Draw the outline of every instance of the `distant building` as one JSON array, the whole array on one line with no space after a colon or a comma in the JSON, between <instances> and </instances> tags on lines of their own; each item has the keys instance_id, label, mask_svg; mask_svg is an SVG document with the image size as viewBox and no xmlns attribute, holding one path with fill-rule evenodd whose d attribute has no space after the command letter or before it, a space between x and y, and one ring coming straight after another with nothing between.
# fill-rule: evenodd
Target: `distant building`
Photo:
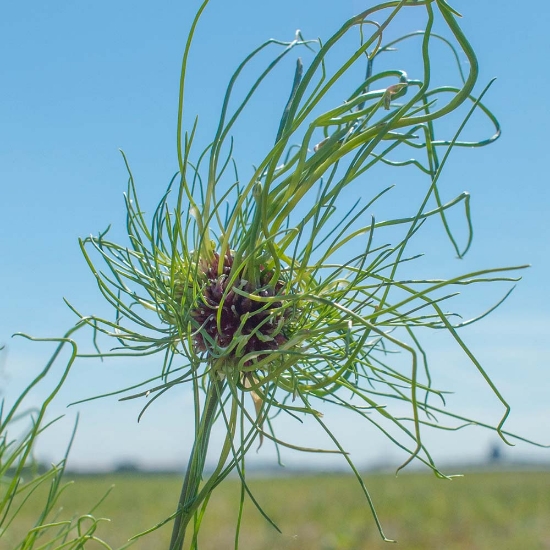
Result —
<instances>
[{"instance_id":1,"label":"distant building","mask_svg":"<svg viewBox=\"0 0 550 550\"><path fill-rule=\"evenodd\" d=\"M492 444L491 445L489 451L488 461L490 464L494 464L502 462L503 458L502 448L500 444L496 442Z\"/></svg>"}]
</instances>

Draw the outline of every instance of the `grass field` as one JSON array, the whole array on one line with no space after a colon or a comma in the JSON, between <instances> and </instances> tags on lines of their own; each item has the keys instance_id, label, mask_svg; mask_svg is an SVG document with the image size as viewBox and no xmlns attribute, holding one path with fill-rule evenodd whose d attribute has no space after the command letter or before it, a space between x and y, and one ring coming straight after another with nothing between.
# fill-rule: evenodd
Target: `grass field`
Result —
<instances>
[{"instance_id":1,"label":"grass field","mask_svg":"<svg viewBox=\"0 0 550 550\"><path fill-rule=\"evenodd\" d=\"M399 475L368 474L364 477L387 536L398 540L397 548L405 550L456 549L527 550L550 549L550 472L472 473L452 481L439 480L428 474L412 473ZM355 479L346 475L328 474L323 475L250 480L250 486L256 498L281 530L281 535L271 527L250 502L246 502L239 546L244 550L374 550L395 547L381 540L364 498ZM100 531L100 536L114 548L122 546L130 536L156 524L172 512L179 493L181 479L177 476L136 475L81 476L63 495L64 516L86 513L112 484L116 487L94 515L112 519ZM226 480L211 500L199 538L201 550L233 550L240 486L238 480ZM137 550L167 550L170 530L168 525L136 542L131 548ZM23 529L34 513L27 506L26 516L20 515L16 527ZM10 550L9 540L0 540L0 549ZM101 545L91 544L86 549L99 549Z\"/></svg>"}]
</instances>

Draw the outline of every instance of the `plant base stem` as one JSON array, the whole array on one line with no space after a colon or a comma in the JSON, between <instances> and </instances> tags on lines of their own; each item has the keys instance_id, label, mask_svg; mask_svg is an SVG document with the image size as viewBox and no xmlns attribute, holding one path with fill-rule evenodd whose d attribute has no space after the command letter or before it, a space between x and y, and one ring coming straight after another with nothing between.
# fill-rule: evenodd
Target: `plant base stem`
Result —
<instances>
[{"instance_id":1,"label":"plant base stem","mask_svg":"<svg viewBox=\"0 0 550 550\"><path fill-rule=\"evenodd\" d=\"M214 374L208 389L204 406L194 444L190 456L177 508L178 513L175 519L169 550L182 550L187 526L194 513L200 504L197 500L198 492L204 469L211 431L222 396L224 384L224 380L219 378Z\"/></svg>"}]
</instances>

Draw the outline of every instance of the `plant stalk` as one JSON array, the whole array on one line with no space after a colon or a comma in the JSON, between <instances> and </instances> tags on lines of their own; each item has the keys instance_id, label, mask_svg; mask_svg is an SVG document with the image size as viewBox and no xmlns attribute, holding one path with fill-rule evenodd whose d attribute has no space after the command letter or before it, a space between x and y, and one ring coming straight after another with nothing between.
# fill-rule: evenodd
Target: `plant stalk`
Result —
<instances>
[{"instance_id":1,"label":"plant stalk","mask_svg":"<svg viewBox=\"0 0 550 550\"><path fill-rule=\"evenodd\" d=\"M223 392L225 381L219 378L218 374L214 371L207 393L204 408L200 420L199 427L191 453L188 464L178 504L169 550L182 550L187 526L194 513L200 504L197 498L205 464L211 430L214 423Z\"/></svg>"}]
</instances>

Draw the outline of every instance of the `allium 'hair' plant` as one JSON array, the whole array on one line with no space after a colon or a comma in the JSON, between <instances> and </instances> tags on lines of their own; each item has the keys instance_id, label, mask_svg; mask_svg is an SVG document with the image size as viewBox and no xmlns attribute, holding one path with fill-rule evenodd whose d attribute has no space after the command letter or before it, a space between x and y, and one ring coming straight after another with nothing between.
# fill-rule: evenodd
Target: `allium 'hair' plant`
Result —
<instances>
[{"instance_id":1,"label":"allium 'hair' plant","mask_svg":"<svg viewBox=\"0 0 550 550\"><path fill-rule=\"evenodd\" d=\"M503 425L510 408L459 335L459 328L476 320L461 322L444 308L459 285L509 280L503 268L489 269L447 279L400 278L401 265L413 259L407 248L426 221L439 219L459 257L465 255L472 238L468 193L444 202L438 185L442 168L452 147L477 147L490 143L499 136L498 122L474 93L478 70L475 54L456 21L457 13L443 0L385 2L350 19L325 42L304 40L299 32L291 42L269 40L247 56L231 77L221 108L217 130L208 146L197 153L197 119L186 128L182 112L189 54L197 22L209 1L204 1L192 25L183 57L178 116L177 147L179 169L149 220L140 206L131 170L126 198L128 244L116 244L104 233L82 240L82 249L102 293L116 311L115 319L86 318L89 325L119 342L109 355L141 356L159 354L164 358L157 382L144 381L144 391L130 397L149 396L148 404L177 384L190 383L195 399L195 439L174 521L171 550L181 549L189 522L194 528L193 547L212 490L231 472L236 471L243 481L238 526L246 493L260 507L246 486L245 457L250 448L265 440L297 450L340 453L357 476L385 541L366 487L337 437L323 421L322 410L327 403L356 413L358 418L378 428L409 455L404 465L417 458L441 476L423 442L423 426L445 427L437 422L446 415L453 420L467 420L445 409L441 391L432 387L427 353L421 344L427 329L448 331L503 404L504 414L496 429L505 441ZM300 47L309 61L296 60L287 106L281 105L281 118L270 149L263 158L248 159L255 168L243 178L238 172L231 133L274 70ZM408 215L381 219L391 188L378 187L383 171L370 175L377 166L420 171L428 184L418 187ZM275 415L282 413L321 425L334 445L333 450L308 449L286 442L276 431ZM457 60L459 86L433 86L431 50L436 45L449 50ZM405 10L422 10L425 18L425 29L387 40L393 19ZM474 142L460 140L461 131L472 114L484 117L495 126L493 137ZM402 68L383 68L392 61L397 46L419 52L420 66L414 79ZM204 472L211 431L216 421L225 425L226 435L211 473ZM462 122L453 134L442 139L436 133L436 122L462 107ZM262 55L276 47L281 48L242 95L244 68L257 67ZM460 247L447 213L463 208L468 229L466 244ZM345 193L359 198L351 208L342 205ZM392 362L391 351L401 351L408 361ZM357 38L356 48L348 50L351 35ZM104 260L107 270L98 268L97 258ZM255 124L253 132L263 132L262 124ZM446 36L434 32L435 23ZM467 60L466 75L460 67Z\"/></svg>"}]
</instances>

